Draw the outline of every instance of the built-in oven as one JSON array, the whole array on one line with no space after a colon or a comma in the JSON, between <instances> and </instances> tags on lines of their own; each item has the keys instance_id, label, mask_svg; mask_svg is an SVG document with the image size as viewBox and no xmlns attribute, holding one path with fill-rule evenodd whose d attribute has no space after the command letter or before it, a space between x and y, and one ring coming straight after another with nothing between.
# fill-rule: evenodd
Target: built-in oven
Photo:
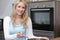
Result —
<instances>
[{"instance_id":1,"label":"built-in oven","mask_svg":"<svg viewBox=\"0 0 60 40\"><path fill-rule=\"evenodd\" d=\"M32 22L33 29L37 30L41 30L52 31L54 30L54 10L51 6L50 8L31 8L30 11L30 15Z\"/></svg>"}]
</instances>

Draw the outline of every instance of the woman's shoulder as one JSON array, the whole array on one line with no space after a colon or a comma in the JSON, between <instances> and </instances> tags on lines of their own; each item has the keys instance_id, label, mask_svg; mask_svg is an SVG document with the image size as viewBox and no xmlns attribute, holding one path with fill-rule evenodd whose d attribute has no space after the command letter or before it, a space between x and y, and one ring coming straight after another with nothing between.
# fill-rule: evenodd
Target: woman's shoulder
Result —
<instances>
[{"instance_id":1,"label":"woman's shoulder","mask_svg":"<svg viewBox=\"0 0 60 40\"><path fill-rule=\"evenodd\" d=\"M31 18L29 16L27 22L28 24L31 23Z\"/></svg>"},{"instance_id":2,"label":"woman's shoulder","mask_svg":"<svg viewBox=\"0 0 60 40\"><path fill-rule=\"evenodd\" d=\"M11 20L11 17L10 16L6 16L5 18L4 16L4 20Z\"/></svg>"},{"instance_id":3,"label":"woman's shoulder","mask_svg":"<svg viewBox=\"0 0 60 40\"><path fill-rule=\"evenodd\" d=\"M31 19L32 18L28 17L28 21L31 21Z\"/></svg>"}]
</instances>

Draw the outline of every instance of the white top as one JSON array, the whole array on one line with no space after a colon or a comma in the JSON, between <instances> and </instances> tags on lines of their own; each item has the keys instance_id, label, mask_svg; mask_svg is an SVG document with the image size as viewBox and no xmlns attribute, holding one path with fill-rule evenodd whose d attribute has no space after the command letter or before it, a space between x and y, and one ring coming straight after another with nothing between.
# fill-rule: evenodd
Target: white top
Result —
<instances>
[{"instance_id":1,"label":"white top","mask_svg":"<svg viewBox=\"0 0 60 40\"><path fill-rule=\"evenodd\" d=\"M10 35L9 32L9 21L12 19L8 16L4 18L3 26L4 32L4 34L5 40L11 40L16 38L17 36L16 37L17 34ZM43 38L41 37L37 37L33 36L32 27L32 23L30 18L28 18L28 23L27 21L28 27L26 31L26 34L28 38L26 39L31 38Z\"/></svg>"}]
</instances>

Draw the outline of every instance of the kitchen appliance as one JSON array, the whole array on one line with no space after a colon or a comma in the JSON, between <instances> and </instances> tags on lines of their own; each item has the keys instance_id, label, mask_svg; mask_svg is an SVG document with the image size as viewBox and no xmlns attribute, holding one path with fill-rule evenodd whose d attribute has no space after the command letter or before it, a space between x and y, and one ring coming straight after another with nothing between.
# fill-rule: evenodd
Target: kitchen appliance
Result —
<instances>
[{"instance_id":1,"label":"kitchen appliance","mask_svg":"<svg viewBox=\"0 0 60 40\"><path fill-rule=\"evenodd\" d=\"M33 29L38 30L43 30L50 31L54 31L54 10L51 6L50 8L31 8L30 11L30 16L32 21Z\"/></svg>"}]
</instances>

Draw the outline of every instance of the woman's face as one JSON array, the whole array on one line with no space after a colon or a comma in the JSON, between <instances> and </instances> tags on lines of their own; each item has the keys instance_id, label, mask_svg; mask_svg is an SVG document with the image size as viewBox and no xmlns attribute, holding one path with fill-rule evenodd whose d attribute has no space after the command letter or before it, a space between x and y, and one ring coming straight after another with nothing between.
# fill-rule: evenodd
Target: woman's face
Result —
<instances>
[{"instance_id":1,"label":"woman's face","mask_svg":"<svg viewBox=\"0 0 60 40\"><path fill-rule=\"evenodd\" d=\"M16 10L17 15L21 16L25 11L25 4L22 2L21 1L18 5L17 3Z\"/></svg>"}]
</instances>

